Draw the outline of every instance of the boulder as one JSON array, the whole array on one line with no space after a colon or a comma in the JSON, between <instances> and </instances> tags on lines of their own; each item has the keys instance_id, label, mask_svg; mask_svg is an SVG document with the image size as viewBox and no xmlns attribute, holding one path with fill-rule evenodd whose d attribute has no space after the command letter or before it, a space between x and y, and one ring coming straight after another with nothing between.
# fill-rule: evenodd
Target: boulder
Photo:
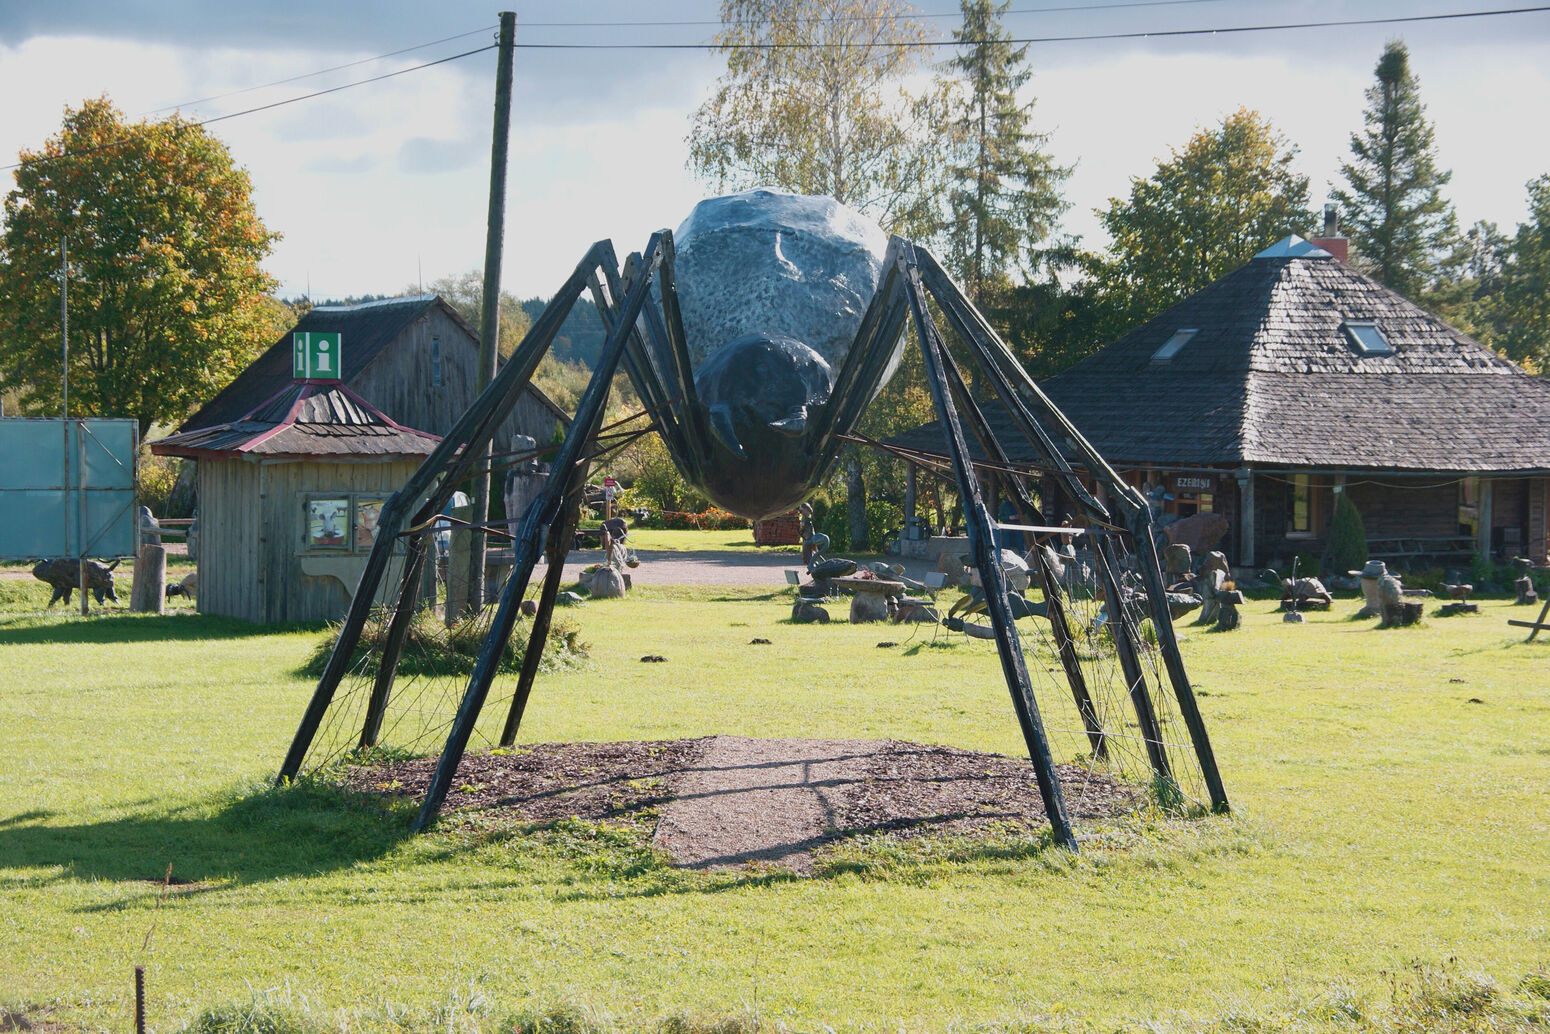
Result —
<instances>
[{"instance_id":1,"label":"boulder","mask_svg":"<svg viewBox=\"0 0 1550 1034\"><path fill-rule=\"evenodd\" d=\"M590 585L590 592L593 599L610 599L623 597L626 592L626 587L624 575L613 568L605 567L594 573Z\"/></svg>"},{"instance_id":2,"label":"boulder","mask_svg":"<svg viewBox=\"0 0 1550 1034\"><path fill-rule=\"evenodd\" d=\"M793 623L829 623L830 617L826 609L815 604L798 599L793 605L791 619Z\"/></svg>"},{"instance_id":3,"label":"boulder","mask_svg":"<svg viewBox=\"0 0 1550 1034\"><path fill-rule=\"evenodd\" d=\"M1170 584L1181 579L1186 579L1190 576L1193 560L1190 544L1180 542L1167 545L1164 550L1164 572Z\"/></svg>"},{"instance_id":4,"label":"boulder","mask_svg":"<svg viewBox=\"0 0 1550 1034\"><path fill-rule=\"evenodd\" d=\"M1241 617L1238 607L1246 601L1241 590L1230 590L1220 593L1217 597L1219 610L1215 627L1217 631L1228 631L1236 629L1241 626Z\"/></svg>"},{"instance_id":5,"label":"boulder","mask_svg":"<svg viewBox=\"0 0 1550 1034\"><path fill-rule=\"evenodd\" d=\"M1181 544L1189 546L1194 553L1213 551L1232 527L1226 517L1217 513L1201 513L1167 524L1163 531L1169 544Z\"/></svg>"},{"instance_id":6,"label":"boulder","mask_svg":"<svg viewBox=\"0 0 1550 1034\"><path fill-rule=\"evenodd\" d=\"M880 593L858 592L853 597L850 605L849 620L854 624L886 621L889 617L886 597Z\"/></svg>"}]
</instances>

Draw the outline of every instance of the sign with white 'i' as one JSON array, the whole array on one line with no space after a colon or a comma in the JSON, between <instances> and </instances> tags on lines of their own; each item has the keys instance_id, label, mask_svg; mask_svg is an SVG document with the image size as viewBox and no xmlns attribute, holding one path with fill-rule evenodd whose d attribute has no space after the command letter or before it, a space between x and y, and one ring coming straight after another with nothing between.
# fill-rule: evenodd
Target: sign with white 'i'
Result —
<instances>
[{"instance_id":1,"label":"sign with white 'i'","mask_svg":"<svg viewBox=\"0 0 1550 1034\"><path fill-rule=\"evenodd\" d=\"M341 376L341 345L339 332L294 332L293 337L293 378L299 380L339 380Z\"/></svg>"}]
</instances>

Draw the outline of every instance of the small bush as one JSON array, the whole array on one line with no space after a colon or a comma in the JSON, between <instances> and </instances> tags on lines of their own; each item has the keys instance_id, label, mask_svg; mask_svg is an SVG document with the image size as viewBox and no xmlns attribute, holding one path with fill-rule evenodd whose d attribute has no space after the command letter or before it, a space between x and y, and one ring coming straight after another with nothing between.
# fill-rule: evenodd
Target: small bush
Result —
<instances>
[{"instance_id":1,"label":"small bush","mask_svg":"<svg viewBox=\"0 0 1550 1034\"><path fill-rule=\"evenodd\" d=\"M1367 538L1362 517L1347 492L1337 493L1329 540L1327 571L1343 575L1348 571L1361 569L1368 560Z\"/></svg>"},{"instance_id":2,"label":"small bush","mask_svg":"<svg viewBox=\"0 0 1550 1034\"><path fill-rule=\"evenodd\" d=\"M403 674L428 675L470 675L487 631L487 624L477 618L465 619L449 627L429 608L417 611L409 623L398 671ZM587 654L586 645L579 640L580 628L573 622L556 616L551 622L542 663L544 671L573 662ZM368 675L375 674L378 657L386 639L391 615L383 612L367 620L348 669ZM303 674L315 677L322 674L342 626L330 625L301 669ZM525 654L526 638L518 629L506 642L497 669L501 672L520 672Z\"/></svg>"},{"instance_id":3,"label":"small bush","mask_svg":"<svg viewBox=\"0 0 1550 1034\"><path fill-rule=\"evenodd\" d=\"M156 517L169 516L169 502L177 484L182 461L152 454L147 447L142 446L138 459L136 477L136 496L139 505L147 506Z\"/></svg>"},{"instance_id":4,"label":"small bush","mask_svg":"<svg viewBox=\"0 0 1550 1034\"><path fill-rule=\"evenodd\" d=\"M185 1034L322 1034L324 1027L295 1011L259 1000L240 1005L227 1004L210 1008L199 1014L185 1029Z\"/></svg>"},{"instance_id":5,"label":"small bush","mask_svg":"<svg viewBox=\"0 0 1550 1034\"><path fill-rule=\"evenodd\" d=\"M664 530L743 530L751 528L751 522L745 518L713 507L698 513L651 511L647 517L634 522L637 528Z\"/></svg>"},{"instance_id":6,"label":"small bush","mask_svg":"<svg viewBox=\"0 0 1550 1034\"><path fill-rule=\"evenodd\" d=\"M903 526L903 511L897 504L881 499L870 499L866 507L866 551L876 553L884 552L888 538ZM814 520L816 529L830 537L832 553L840 555L848 551L851 540L847 500L842 497L824 506L814 500Z\"/></svg>"}]
</instances>

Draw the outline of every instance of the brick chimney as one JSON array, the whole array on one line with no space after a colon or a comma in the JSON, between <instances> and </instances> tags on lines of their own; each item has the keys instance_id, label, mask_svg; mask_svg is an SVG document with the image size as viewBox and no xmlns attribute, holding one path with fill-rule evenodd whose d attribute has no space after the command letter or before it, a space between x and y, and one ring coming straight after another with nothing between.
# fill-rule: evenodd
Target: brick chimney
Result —
<instances>
[{"instance_id":1,"label":"brick chimney","mask_svg":"<svg viewBox=\"0 0 1550 1034\"><path fill-rule=\"evenodd\" d=\"M1334 203L1326 203L1324 210L1324 227L1322 236L1312 239L1309 243L1330 253L1333 257L1342 262L1348 262L1349 239L1338 232L1338 209Z\"/></svg>"}]
</instances>

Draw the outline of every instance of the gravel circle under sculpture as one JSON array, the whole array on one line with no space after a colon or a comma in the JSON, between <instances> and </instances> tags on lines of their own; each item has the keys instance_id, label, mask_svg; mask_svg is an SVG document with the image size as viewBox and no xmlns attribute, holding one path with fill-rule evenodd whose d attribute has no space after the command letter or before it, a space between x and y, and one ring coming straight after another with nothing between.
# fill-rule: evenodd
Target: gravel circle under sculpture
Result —
<instances>
[{"instance_id":1,"label":"gravel circle under sculpture","mask_svg":"<svg viewBox=\"0 0 1550 1034\"><path fill-rule=\"evenodd\" d=\"M816 850L852 837L883 832L902 838L938 833L970 834L1007 823L1039 831L1048 827L1033 770L1027 759L895 740L767 739L721 736L661 741L539 743L501 752L465 755L446 803L448 812L491 811L518 822L545 823L568 819L655 822L653 843L679 865L704 869L735 868L759 861L806 872ZM1140 803L1141 790L1075 766L1060 765L1067 807L1073 820L1098 820L1130 811ZM435 757L352 768L347 781L352 790L421 797L437 761Z\"/></svg>"}]
</instances>

